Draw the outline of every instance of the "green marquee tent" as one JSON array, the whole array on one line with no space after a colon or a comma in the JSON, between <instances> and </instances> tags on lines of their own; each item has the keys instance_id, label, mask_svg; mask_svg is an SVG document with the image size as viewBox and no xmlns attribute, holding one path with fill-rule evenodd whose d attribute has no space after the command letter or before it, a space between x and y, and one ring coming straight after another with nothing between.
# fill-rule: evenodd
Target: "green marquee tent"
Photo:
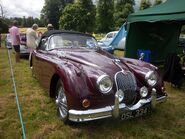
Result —
<instances>
[{"instance_id":1,"label":"green marquee tent","mask_svg":"<svg viewBox=\"0 0 185 139\"><path fill-rule=\"evenodd\" d=\"M140 11L136 13L129 15L127 23L127 28L126 49L125 56L127 57L134 58L138 58L138 50L147 50L151 52L151 62L159 62L164 61L164 60L168 54L168 53L175 52L178 50L178 45L179 37L182 25L185 23L185 0L167 0L165 3Z\"/></svg>"}]
</instances>

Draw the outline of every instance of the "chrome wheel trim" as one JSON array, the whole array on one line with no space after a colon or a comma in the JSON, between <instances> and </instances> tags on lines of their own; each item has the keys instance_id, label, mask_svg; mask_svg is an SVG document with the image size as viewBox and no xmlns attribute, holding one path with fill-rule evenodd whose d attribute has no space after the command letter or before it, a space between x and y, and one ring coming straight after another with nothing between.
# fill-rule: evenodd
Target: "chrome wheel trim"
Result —
<instances>
[{"instance_id":1,"label":"chrome wheel trim","mask_svg":"<svg viewBox=\"0 0 185 139\"><path fill-rule=\"evenodd\" d=\"M64 92L64 89L60 86L57 91L58 96L57 94L56 99L56 104L58 108L59 114L63 120L64 119L68 116L68 114L67 101L66 96Z\"/></svg>"}]
</instances>

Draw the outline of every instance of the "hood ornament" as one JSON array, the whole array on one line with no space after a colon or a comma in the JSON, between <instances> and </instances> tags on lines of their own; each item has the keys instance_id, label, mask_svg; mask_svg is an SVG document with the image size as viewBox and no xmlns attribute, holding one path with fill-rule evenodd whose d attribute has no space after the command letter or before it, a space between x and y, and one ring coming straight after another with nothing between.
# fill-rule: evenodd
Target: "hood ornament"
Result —
<instances>
[{"instance_id":1,"label":"hood ornament","mask_svg":"<svg viewBox=\"0 0 185 139\"><path fill-rule=\"evenodd\" d=\"M116 59L118 58L114 59L113 60L113 61L115 64L116 65L120 68L123 73L124 71L121 65L120 66L121 62L120 59Z\"/></svg>"}]
</instances>

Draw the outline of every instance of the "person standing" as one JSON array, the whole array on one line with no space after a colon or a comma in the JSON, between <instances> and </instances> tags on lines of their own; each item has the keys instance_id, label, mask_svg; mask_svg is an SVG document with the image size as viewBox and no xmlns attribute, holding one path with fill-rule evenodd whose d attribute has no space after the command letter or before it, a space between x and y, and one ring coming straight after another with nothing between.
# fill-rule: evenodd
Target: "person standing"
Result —
<instances>
[{"instance_id":1,"label":"person standing","mask_svg":"<svg viewBox=\"0 0 185 139\"><path fill-rule=\"evenodd\" d=\"M50 30L54 30L54 28L52 24L48 24L47 27L48 32Z\"/></svg>"},{"instance_id":2,"label":"person standing","mask_svg":"<svg viewBox=\"0 0 185 139\"><path fill-rule=\"evenodd\" d=\"M36 41L38 38L38 36L36 30L38 29L38 25L37 24L33 24L32 27L33 28L28 28L26 32L26 42L27 46L31 49L35 49L37 45L36 42Z\"/></svg>"},{"instance_id":3,"label":"person standing","mask_svg":"<svg viewBox=\"0 0 185 139\"><path fill-rule=\"evenodd\" d=\"M16 63L20 62L20 34L19 30L17 26L18 24L16 20L13 21L13 26L9 29L11 40L12 45L16 53L15 55Z\"/></svg>"}]
</instances>

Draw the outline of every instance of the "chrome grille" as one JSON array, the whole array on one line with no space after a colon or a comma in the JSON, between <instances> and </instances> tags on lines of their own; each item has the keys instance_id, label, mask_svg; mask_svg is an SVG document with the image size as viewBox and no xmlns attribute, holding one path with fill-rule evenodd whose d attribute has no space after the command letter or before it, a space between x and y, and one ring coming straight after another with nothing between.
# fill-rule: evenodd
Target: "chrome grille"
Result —
<instances>
[{"instance_id":1,"label":"chrome grille","mask_svg":"<svg viewBox=\"0 0 185 139\"><path fill-rule=\"evenodd\" d=\"M117 73L116 72L115 78L117 90L121 89L124 93L124 97L123 102L127 105L131 105L135 102L137 95L136 90L137 86L136 81L134 75L130 72L123 73L122 71Z\"/></svg>"}]
</instances>

